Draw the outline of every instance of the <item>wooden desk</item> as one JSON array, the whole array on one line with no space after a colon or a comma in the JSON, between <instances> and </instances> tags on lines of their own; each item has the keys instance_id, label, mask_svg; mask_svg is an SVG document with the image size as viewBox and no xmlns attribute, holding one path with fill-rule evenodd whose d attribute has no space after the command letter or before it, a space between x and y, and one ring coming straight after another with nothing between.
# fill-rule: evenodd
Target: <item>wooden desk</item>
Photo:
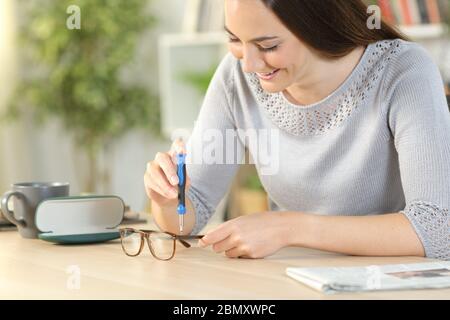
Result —
<instances>
[{"instance_id":1,"label":"wooden desk","mask_svg":"<svg viewBox=\"0 0 450 320\"><path fill-rule=\"evenodd\" d=\"M301 248L287 248L272 256L261 260L231 259L215 253L210 249L193 248L180 250L174 259L168 262L155 260L148 251L135 258L128 257L121 251L120 240L94 245L81 245L65 246L53 244L39 240L24 240L14 231L1 231L0 236L0 299L450 299L450 289L349 294L342 294L327 296L308 288L285 275L285 268L289 266L349 266L420 262L426 259L411 257L399 257L387 258L346 256ZM80 289L69 289L67 284L71 276L69 272L72 265L78 266L80 271Z\"/></svg>"}]
</instances>

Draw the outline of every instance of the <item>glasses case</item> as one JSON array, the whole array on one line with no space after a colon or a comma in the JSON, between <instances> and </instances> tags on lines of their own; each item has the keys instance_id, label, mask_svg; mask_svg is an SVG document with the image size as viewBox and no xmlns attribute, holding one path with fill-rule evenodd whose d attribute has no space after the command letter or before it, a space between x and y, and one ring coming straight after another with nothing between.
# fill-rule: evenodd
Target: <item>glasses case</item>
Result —
<instances>
[{"instance_id":1,"label":"glasses case","mask_svg":"<svg viewBox=\"0 0 450 320\"><path fill-rule=\"evenodd\" d=\"M124 202L120 197L114 196L77 196L75 197L63 197L46 199L39 204L36 210L35 221L40 233L38 237L43 240L63 244L97 243L120 238L120 234L117 228L123 219L124 213Z\"/></svg>"}]
</instances>

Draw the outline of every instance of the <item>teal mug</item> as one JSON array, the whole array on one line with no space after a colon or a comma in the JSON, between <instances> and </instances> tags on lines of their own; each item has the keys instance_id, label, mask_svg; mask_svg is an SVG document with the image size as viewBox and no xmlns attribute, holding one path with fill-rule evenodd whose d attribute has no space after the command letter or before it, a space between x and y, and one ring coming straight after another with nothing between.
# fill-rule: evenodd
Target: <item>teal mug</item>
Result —
<instances>
[{"instance_id":1,"label":"teal mug","mask_svg":"<svg viewBox=\"0 0 450 320\"><path fill-rule=\"evenodd\" d=\"M35 215L38 204L45 199L59 197L65 197L69 195L69 183L49 182L31 182L27 183L17 183L12 185L12 190L5 193L1 200L1 209L3 214L6 219L18 227L18 231L23 238L37 238L39 231L36 226L35 221ZM13 211L8 206L8 204L11 197L13 197Z\"/></svg>"}]
</instances>

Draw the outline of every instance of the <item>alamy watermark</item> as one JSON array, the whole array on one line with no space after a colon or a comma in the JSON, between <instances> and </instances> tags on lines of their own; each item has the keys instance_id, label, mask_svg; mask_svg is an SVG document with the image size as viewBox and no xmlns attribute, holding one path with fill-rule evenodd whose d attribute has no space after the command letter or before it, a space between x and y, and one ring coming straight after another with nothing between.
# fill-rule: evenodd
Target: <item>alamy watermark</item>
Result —
<instances>
[{"instance_id":1,"label":"alamy watermark","mask_svg":"<svg viewBox=\"0 0 450 320\"><path fill-rule=\"evenodd\" d=\"M69 290L80 290L81 286L81 270L79 266L77 265L71 265L66 268L66 274L68 274L68 277L66 283L66 288Z\"/></svg>"},{"instance_id":2,"label":"alamy watermark","mask_svg":"<svg viewBox=\"0 0 450 320\"><path fill-rule=\"evenodd\" d=\"M374 266L370 266L366 267L367 275L367 279L366 286L368 290L377 290L381 289L381 279L383 272L382 274L381 270L379 266L372 265Z\"/></svg>"},{"instance_id":3,"label":"alamy watermark","mask_svg":"<svg viewBox=\"0 0 450 320\"><path fill-rule=\"evenodd\" d=\"M209 129L196 128L197 131L192 134L195 136L195 147L187 146L188 152L186 159L186 164L205 164L209 165L218 164L228 165L237 164L256 164L260 170L261 175L273 175L278 173L280 164L280 134L279 129L228 129L222 130L209 128ZM178 130L171 135L173 140L181 137L184 141L188 141L189 135L186 131ZM247 162L245 156L245 148L248 148L251 155Z\"/></svg>"},{"instance_id":4,"label":"alamy watermark","mask_svg":"<svg viewBox=\"0 0 450 320\"><path fill-rule=\"evenodd\" d=\"M378 5L369 5L367 9L367 14L369 14L370 15L368 19L366 24L368 29L371 30L377 29L381 29L382 14L381 9Z\"/></svg>"},{"instance_id":5,"label":"alamy watermark","mask_svg":"<svg viewBox=\"0 0 450 320\"><path fill-rule=\"evenodd\" d=\"M81 28L81 10L79 6L75 5L71 5L67 7L66 13L69 14L69 18L68 16L66 20L66 25L67 29L72 30L80 30Z\"/></svg>"}]
</instances>

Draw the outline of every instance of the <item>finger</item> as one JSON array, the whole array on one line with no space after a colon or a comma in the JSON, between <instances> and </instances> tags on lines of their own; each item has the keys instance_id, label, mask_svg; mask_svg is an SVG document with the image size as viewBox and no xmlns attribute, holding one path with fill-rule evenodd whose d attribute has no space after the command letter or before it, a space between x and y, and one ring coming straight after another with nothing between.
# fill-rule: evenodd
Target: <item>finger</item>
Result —
<instances>
[{"instance_id":1,"label":"finger","mask_svg":"<svg viewBox=\"0 0 450 320\"><path fill-rule=\"evenodd\" d=\"M170 184L174 186L178 184L179 180L176 172L174 163L172 161L171 157L166 153L157 153L155 160L159 165L170 182Z\"/></svg>"},{"instance_id":2,"label":"finger","mask_svg":"<svg viewBox=\"0 0 450 320\"><path fill-rule=\"evenodd\" d=\"M180 153L185 154L187 153L184 141L180 138L177 138L172 144L171 148L169 152L169 155L173 158L175 155Z\"/></svg>"},{"instance_id":3,"label":"finger","mask_svg":"<svg viewBox=\"0 0 450 320\"><path fill-rule=\"evenodd\" d=\"M177 188L174 187L168 182L166 177L161 168L158 168L151 172L151 178L154 183L157 187L161 194L170 199L174 199L178 197L178 192Z\"/></svg>"},{"instance_id":4,"label":"finger","mask_svg":"<svg viewBox=\"0 0 450 320\"><path fill-rule=\"evenodd\" d=\"M225 250L225 255L230 258L237 258L244 257L246 253L241 247L235 247L230 249L226 251Z\"/></svg>"},{"instance_id":5,"label":"finger","mask_svg":"<svg viewBox=\"0 0 450 320\"><path fill-rule=\"evenodd\" d=\"M228 237L231 233L231 229L227 223L223 223L215 229L207 233L203 238L199 240L199 246L204 247L221 241Z\"/></svg>"},{"instance_id":6,"label":"finger","mask_svg":"<svg viewBox=\"0 0 450 320\"><path fill-rule=\"evenodd\" d=\"M178 194L178 190L171 185L170 184L167 179L161 168L157 166L152 165L152 167L149 173L150 177L150 180L158 187L160 192L161 190L161 194L167 197L168 198L172 199L176 198Z\"/></svg>"},{"instance_id":7,"label":"finger","mask_svg":"<svg viewBox=\"0 0 450 320\"><path fill-rule=\"evenodd\" d=\"M167 202L167 198L164 192L150 177L150 173L146 172L144 176L144 180L145 188L147 195L149 198L154 200L159 203Z\"/></svg>"},{"instance_id":8,"label":"finger","mask_svg":"<svg viewBox=\"0 0 450 320\"><path fill-rule=\"evenodd\" d=\"M171 200L168 198L153 190L149 190L148 194L150 199L154 202L160 205L161 206L163 206Z\"/></svg>"},{"instance_id":9,"label":"finger","mask_svg":"<svg viewBox=\"0 0 450 320\"><path fill-rule=\"evenodd\" d=\"M217 253L221 253L223 252L231 249L237 247L238 243L231 237L233 236L229 236L223 240L213 244L213 250Z\"/></svg>"}]
</instances>

